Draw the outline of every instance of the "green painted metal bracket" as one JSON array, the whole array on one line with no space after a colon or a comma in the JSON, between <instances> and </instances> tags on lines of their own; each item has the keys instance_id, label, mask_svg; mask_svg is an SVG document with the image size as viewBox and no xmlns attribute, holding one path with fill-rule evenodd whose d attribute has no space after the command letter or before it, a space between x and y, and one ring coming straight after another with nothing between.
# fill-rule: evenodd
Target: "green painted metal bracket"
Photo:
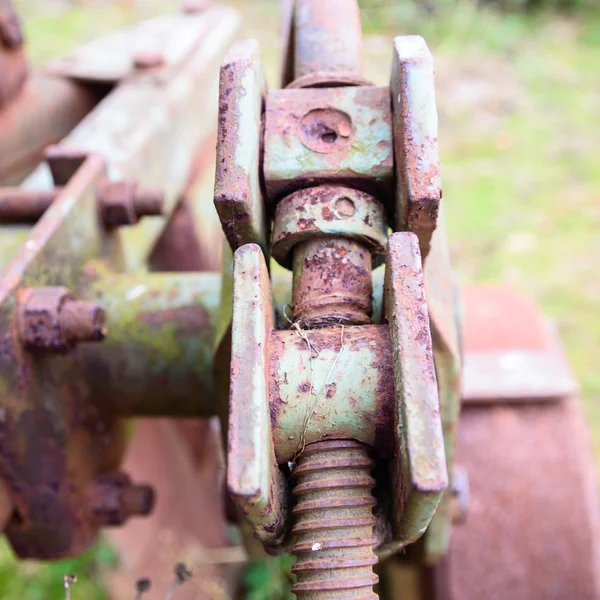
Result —
<instances>
[{"instance_id":1,"label":"green painted metal bracket","mask_svg":"<svg viewBox=\"0 0 600 600\"><path fill-rule=\"evenodd\" d=\"M402 36L395 38L391 80L395 164L398 180L394 229L398 231L413 231L418 237L422 256L424 261L429 253L432 234L436 227L441 193L438 147L438 125L434 81L433 59L424 39L419 36Z\"/></svg>"},{"instance_id":2,"label":"green painted metal bracket","mask_svg":"<svg viewBox=\"0 0 600 600\"><path fill-rule=\"evenodd\" d=\"M267 221L260 181L262 118L267 90L257 40L246 40L234 44L225 58L221 67L219 98L219 125L217 151L217 164L214 199L227 239L234 250L245 243L258 243L267 256L269 251Z\"/></svg>"},{"instance_id":3,"label":"green painted metal bracket","mask_svg":"<svg viewBox=\"0 0 600 600\"><path fill-rule=\"evenodd\" d=\"M377 193L385 198L391 196L393 187L393 175L392 119L388 87L365 86L316 89L287 89L270 91L267 98L265 130L264 174L269 201L273 201L310 182L329 183L342 183Z\"/></svg>"},{"instance_id":4,"label":"green painted metal bracket","mask_svg":"<svg viewBox=\"0 0 600 600\"><path fill-rule=\"evenodd\" d=\"M265 545L274 547L280 543L284 535L287 521L287 484L275 458L268 398L268 363L269 339L274 326L274 316L269 277L262 251L258 245L249 244L237 249L234 258L232 344L228 446L228 466L227 479L229 491L237 505L252 526L256 535Z\"/></svg>"},{"instance_id":5,"label":"green painted metal bracket","mask_svg":"<svg viewBox=\"0 0 600 600\"><path fill-rule=\"evenodd\" d=\"M386 316L389 323L394 357L394 371L397 406L395 417L398 462L392 474L395 489L399 491L395 508L395 527L394 538L404 545L418 539L425 531L435 512L448 483L436 377L433 360L433 351L418 241L414 233L393 233L389 238L386 271Z\"/></svg>"}]
</instances>

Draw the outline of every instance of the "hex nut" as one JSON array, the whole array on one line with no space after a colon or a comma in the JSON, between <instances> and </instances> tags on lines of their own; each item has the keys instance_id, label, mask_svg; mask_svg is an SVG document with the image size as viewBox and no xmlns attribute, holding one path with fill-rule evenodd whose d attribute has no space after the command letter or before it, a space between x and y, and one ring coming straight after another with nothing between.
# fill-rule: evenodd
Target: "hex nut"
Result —
<instances>
[{"instance_id":1,"label":"hex nut","mask_svg":"<svg viewBox=\"0 0 600 600\"><path fill-rule=\"evenodd\" d=\"M124 472L119 473L103 475L95 478L90 489L90 502L95 520L102 526L120 526L133 516L147 516L154 508L155 496L154 489L149 485L133 484L129 476Z\"/></svg>"},{"instance_id":2,"label":"hex nut","mask_svg":"<svg viewBox=\"0 0 600 600\"><path fill-rule=\"evenodd\" d=\"M160 190L142 187L133 179L127 179L119 181L112 181L106 179L99 183L97 191L97 199L100 209L101 217L106 227L113 227L134 225L144 216L158 216L163 215L165 194Z\"/></svg>"}]
</instances>

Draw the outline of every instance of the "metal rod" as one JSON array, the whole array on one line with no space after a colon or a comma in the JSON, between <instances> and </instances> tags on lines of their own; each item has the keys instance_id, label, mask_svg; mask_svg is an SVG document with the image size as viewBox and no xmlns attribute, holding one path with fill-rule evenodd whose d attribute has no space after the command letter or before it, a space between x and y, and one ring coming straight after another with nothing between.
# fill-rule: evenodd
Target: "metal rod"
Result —
<instances>
[{"instance_id":1,"label":"metal rod","mask_svg":"<svg viewBox=\"0 0 600 600\"><path fill-rule=\"evenodd\" d=\"M362 34L358 4L356 0L296 0L294 20L295 32L295 78L319 72L340 73L362 75Z\"/></svg>"},{"instance_id":2,"label":"metal rod","mask_svg":"<svg viewBox=\"0 0 600 600\"><path fill-rule=\"evenodd\" d=\"M330 238L316 238L299 244L293 251L294 276L293 283L293 319L304 328L316 328L338 324L355 325L371 323L372 303L372 257L368 249L353 240L332 237Z\"/></svg>"},{"instance_id":3,"label":"metal rod","mask_svg":"<svg viewBox=\"0 0 600 600\"><path fill-rule=\"evenodd\" d=\"M220 305L220 273L155 273L130 276L109 274L99 276L88 289L86 297L102 306L108 316L109 334L101 344L86 344L79 348L84 359L85 378L93 395L93 402L110 413L127 416L213 416L215 409L213 400L212 353Z\"/></svg>"},{"instance_id":4,"label":"metal rod","mask_svg":"<svg viewBox=\"0 0 600 600\"><path fill-rule=\"evenodd\" d=\"M0 188L0 223L14 223L31 224L36 223L55 199L59 191L57 188L45 190L32 190L15 187L8 187L4 188Z\"/></svg>"}]
</instances>

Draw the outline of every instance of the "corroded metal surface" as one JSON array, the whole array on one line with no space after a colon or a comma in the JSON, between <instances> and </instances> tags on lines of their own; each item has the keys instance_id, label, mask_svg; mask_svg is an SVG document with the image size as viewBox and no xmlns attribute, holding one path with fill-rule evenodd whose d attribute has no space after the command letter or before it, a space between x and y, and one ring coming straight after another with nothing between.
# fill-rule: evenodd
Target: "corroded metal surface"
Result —
<instances>
[{"instance_id":1,"label":"corroded metal surface","mask_svg":"<svg viewBox=\"0 0 600 600\"><path fill-rule=\"evenodd\" d=\"M402 543L409 543L419 538L427 527L448 484L436 375L434 368L431 337L417 236L411 233L395 233L390 236L386 269L386 313L390 328L394 358L394 374L398 406L394 416L397 429L397 451L399 459L392 470L393 486L400 492L395 500L394 521L397 539Z\"/></svg>"},{"instance_id":2,"label":"corroded metal surface","mask_svg":"<svg viewBox=\"0 0 600 600\"><path fill-rule=\"evenodd\" d=\"M293 320L303 328L317 328L335 324L352 325L369 324L372 311L372 258L370 252L361 244L344 238L317 239L300 243L294 250L294 271L292 305Z\"/></svg>"},{"instance_id":3,"label":"corroded metal surface","mask_svg":"<svg viewBox=\"0 0 600 600\"><path fill-rule=\"evenodd\" d=\"M322 237L342 237L355 240L367 248L374 257L374 262L381 262L387 241L387 218L383 206L374 196L346 186L321 185L302 189L282 199L277 205L275 213L271 253L279 263L288 268L292 268L292 249L301 242Z\"/></svg>"},{"instance_id":4,"label":"corroded metal surface","mask_svg":"<svg viewBox=\"0 0 600 600\"><path fill-rule=\"evenodd\" d=\"M391 342L387 325L374 325L366 327L332 327L307 332L308 343L296 330L273 331L269 344L269 402L273 435L278 464L285 464L301 451L304 445L329 439L356 439L376 449L379 456L389 459L393 456L394 448L393 414L395 401Z\"/></svg>"},{"instance_id":5,"label":"corroded metal surface","mask_svg":"<svg viewBox=\"0 0 600 600\"><path fill-rule=\"evenodd\" d=\"M392 119L388 88L370 86L317 89L288 89L271 91L266 100L264 172L267 192L271 203L299 188L318 183L340 183L391 198L394 172L392 138Z\"/></svg>"},{"instance_id":6,"label":"corroded metal surface","mask_svg":"<svg viewBox=\"0 0 600 600\"><path fill-rule=\"evenodd\" d=\"M164 194L161 190L142 187L133 179L128 179L120 181L111 181L107 179L101 182L97 194L97 199L103 222L106 226L111 227L136 224L142 216L161 216L164 211Z\"/></svg>"},{"instance_id":7,"label":"corroded metal surface","mask_svg":"<svg viewBox=\"0 0 600 600\"><path fill-rule=\"evenodd\" d=\"M204 19L204 24L179 67L172 69L167 66L146 73L142 71L114 88L93 113L81 122L61 143L62 149L101 153L108 160L110 180L136 179L148 187L161 189L165 192L164 214L168 217L177 205L187 182L196 149L214 130L214 124L197 116L216 109L217 68L227 47L239 26L239 15L235 10L215 4L211 9L191 19ZM146 218L135 226L121 232L122 253L128 270L141 269L163 229L165 221L159 218ZM44 188L49 186L47 169L39 168L26 182L28 187ZM181 15L183 19L192 18Z\"/></svg>"},{"instance_id":8,"label":"corroded metal surface","mask_svg":"<svg viewBox=\"0 0 600 600\"><path fill-rule=\"evenodd\" d=\"M389 227L387 212L398 212L396 179L404 167L402 150L412 141L412 126L430 115L430 106L417 104L429 93L430 73L423 70L425 83L415 91L412 81L397 80L397 94L425 93L406 109L402 121L390 103L390 89L372 86L361 76L356 43L348 54L332 40L344 30L347 40L360 40L357 3L344 1L344 13L335 24L331 12L336 2L300 2L287 7L284 76L288 88L267 93L264 123L264 151L258 143L253 150L263 154L263 175L274 224L271 252L281 265L294 271L291 310L284 305L278 323L291 331L271 333L251 351L267 352L268 366L268 398L277 461L286 471L285 462L300 457L308 444L333 437L353 438L369 444L382 464L381 505L377 507L379 549L386 555L419 538L426 530L448 484L431 334L417 237L406 234L392 235L388 257L385 302L389 326L370 327L371 314L381 317L382 289L373 290L373 279L382 288L382 277L373 277L372 268L380 262ZM261 456L257 450L246 462L246 472L256 477L262 471L261 462L270 463L271 446L263 441ZM419 230L424 216L415 204L411 223L394 224L401 230ZM446 375L455 364L443 369L443 384L452 388L447 397L456 397L456 379ZM261 535L260 515L246 513L253 530ZM421 148L411 147L408 158L418 164ZM233 306L234 321L252 312ZM232 330L233 348L240 347L239 334ZM440 315L454 319L454 312L437 311ZM419 171L409 183L422 183ZM440 332L454 331L441 322ZM429 250L433 221L424 253ZM373 311L372 298L377 298L377 311ZM394 132L405 136L394 142ZM399 491L390 496L388 486ZM400 130L391 126L401 120ZM221 215L226 234L229 227ZM240 393L235 402L244 403ZM230 168L227 159L221 169ZM255 297L260 283L254 283ZM232 371L232 380L241 373Z\"/></svg>"},{"instance_id":9,"label":"corroded metal surface","mask_svg":"<svg viewBox=\"0 0 600 600\"><path fill-rule=\"evenodd\" d=\"M17 299L17 328L20 340L27 350L62 353L70 351L77 342L94 341L102 341L107 334L106 313L97 303L77 300L67 288L60 286L42 286L38 287L27 287L19 291Z\"/></svg>"},{"instance_id":10,"label":"corroded metal surface","mask_svg":"<svg viewBox=\"0 0 600 600\"><path fill-rule=\"evenodd\" d=\"M463 410L458 435L457 459L468 471L471 500L467 522L453 530L450 553L449 591L452 599L485 600L529 600L533 598L556 600L567 597L588 600L599 598L598 525L597 496L593 462L580 402L575 399L564 399L560 402L539 404L469 407Z\"/></svg>"},{"instance_id":11,"label":"corroded metal surface","mask_svg":"<svg viewBox=\"0 0 600 600\"><path fill-rule=\"evenodd\" d=\"M29 190L16 187L0 187L0 223L4 224L7 223L34 224L40 218L56 197L58 193L58 189L44 190Z\"/></svg>"},{"instance_id":12,"label":"corroded metal surface","mask_svg":"<svg viewBox=\"0 0 600 600\"><path fill-rule=\"evenodd\" d=\"M358 3L345 0L296 0L293 14L294 38L294 72L296 78L317 73L326 73L333 79L337 73L361 75L362 69L362 33Z\"/></svg>"},{"instance_id":13,"label":"corroded metal surface","mask_svg":"<svg viewBox=\"0 0 600 600\"><path fill-rule=\"evenodd\" d=\"M221 436L216 419L188 419L184 421L164 418L142 418L137 420L123 465L128 472L135 473L138 480L150 483L156 491L155 507L151 515L142 519L130 519L124 527L108 529L105 533L108 539L119 551L120 559L119 569L108 573L106 579L111 598L127 598L132 596L133 584L139 578L152 576L152 587L144 596L144 600L163 600L171 584L174 563L182 559L193 568L194 577L189 586L181 586L174 597L178 600L207 600L219 598L234 597L239 579L241 564L233 561L244 561L244 553L229 536L230 528L223 513L223 483L225 466L222 454Z\"/></svg>"},{"instance_id":14,"label":"corroded metal surface","mask_svg":"<svg viewBox=\"0 0 600 600\"><path fill-rule=\"evenodd\" d=\"M97 199L99 211L106 226L111 227L136 224L142 216L161 216L164 208L164 193L159 190L144 188L131 179L122 181L112 182L107 178L98 185ZM60 187L48 190L32 190L20 188L0 188L0 223L18 223L22 224L35 223L44 213L60 192Z\"/></svg>"},{"instance_id":15,"label":"corroded metal surface","mask_svg":"<svg viewBox=\"0 0 600 600\"><path fill-rule=\"evenodd\" d=\"M132 484L130 477L122 471L114 474L97 476L93 481L88 490L88 501L90 502L94 519L102 526L114 526L123 525L131 516L146 516L151 512L154 504L154 492L152 487L147 485Z\"/></svg>"},{"instance_id":16,"label":"corroded metal surface","mask_svg":"<svg viewBox=\"0 0 600 600\"><path fill-rule=\"evenodd\" d=\"M98 225L94 186L105 174L105 166L98 157L89 157L35 227L19 253L3 270L0 280L0 327L3 337L3 351L0 355L0 377L4 391L2 399L4 417L0 423L0 471L16 511L6 530L14 550L22 557L54 558L80 552L94 539L97 526L85 498L95 475L100 472L109 473L118 466L122 449L121 427L111 417L99 415L92 407L80 405L80 393L73 383L79 367L77 353L40 356L22 349L14 334L13 316L17 307L17 297L23 289L40 283L77 290L83 265L87 259L101 254L104 242ZM52 264L63 268L50 269Z\"/></svg>"},{"instance_id":17,"label":"corroded metal surface","mask_svg":"<svg viewBox=\"0 0 600 600\"><path fill-rule=\"evenodd\" d=\"M215 338L220 300L220 279L217 274L201 273L156 273L132 275L116 274L106 270L101 263L87 265L85 271L85 298L92 299L103 307L108 316L109 335L101 345L87 345L79 348L83 375L89 386L88 401L108 413L123 416L209 416L215 413L212 350L212 343Z\"/></svg>"},{"instance_id":18,"label":"corroded metal surface","mask_svg":"<svg viewBox=\"0 0 600 600\"><path fill-rule=\"evenodd\" d=\"M298 599L377 599L372 587L379 581L372 568L379 561L373 550L378 538L372 533L377 520L372 512L376 502L371 490L375 485L375 479L370 475L375 465L366 446L354 441L332 440L312 444L306 447L292 472L293 492L296 501L292 512L295 518L293 529L294 539L292 551L298 559L292 570L298 578L292 589Z\"/></svg>"},{"instance_id":19,"label":"corroded metal surface","mask_svg":"<svg viewBox=\"0 0 600 600\"><path fill-rule=\"evenodd\" d=\"M396 196L396 216L395 229L413 231L418 237L422 256L425 260L429 252L432 234L436 227L441 196L438 148L437 113L435 102L433 59L424 39L419 36L401 36L394 39L394 51L390 86L392 97L394 140L394 150L398 181Z\"/></svg>"},{"instance_id":20,"label":"corroded metal surface","mask_svg":"<svg viewBox=\"0 0 600 600\"><path fill-rule=\"evenodd\" d=\"M466 318L464 333L465 354L462 393L463 403L500 402L514 401L519 403L526 399L535 401L556 400L576 394L580 388L567 362L561 345L553 328L542 316L533 303L508 287L498 286L466 288L463 293ZM488 335L484 338L480 331L487 331Z\"/></svg>"},{"instance_id":21,"label":"corroded metal surface","mask_svg":"<svg viewBox=\"0 0 600 600\"><path fill-rule=\"evenodd\" d=\"M266 94L266 82L256 40L245 40L234 45L227 54L221 67L219 98L219 122L217 152L217 164L214 199L224 231L233 250L246 243L257 243L267 252L268 231L260 178L262 140L262 118Z\"/></svg>"},{"instance_id":22,"label":"corroded metal surface","mask_svg":"<svg viewBox=\"0 0 600 600\"><path fill-rule=\"evenodd\" d=\"M64 73L32 77L20 94L1 114L0 179L17 181L38 161L43 147L70 134L48 153L48 161L26 179L20 192L3 191L11 227L3 227L3 269L0 281L0 330L3 342L0 354L0 477L3 490L1 528L8 517L7 535L18 557L52 559L78 554L94 540L100 526L120 525L131 516L147 516L153 505L152 487L134 484L120 469L126 436L122 417L143 414L189 416L212 414L212 346L220 289L218 275L131 275L132 270L145 268L147 257L162 232L168 215L192 181L191 171L207 168L196 163L195 148L202 148L214 127L196 115L217 106L212 101L220 56L240 22L236 11L217 6L188 16L160 17L152 25L169 31L167 53L158 60L146 60L156 49L138 48L127 56L131 67L118 86L90 86L67 80ZM93 65L72 60L69 64L84 79L114 84L116 77L94 77ZM81 343L103 339L108 319L115 334L106 345ZM103 98L103 102L72 132L73 126ZM113 49L103 59L125 58ZM156 217L145 223L137 223L142 215ZM164 182L165 194L153 190ZM130 225L128 235L119 225Z\"/></svg>"}]
</instances>

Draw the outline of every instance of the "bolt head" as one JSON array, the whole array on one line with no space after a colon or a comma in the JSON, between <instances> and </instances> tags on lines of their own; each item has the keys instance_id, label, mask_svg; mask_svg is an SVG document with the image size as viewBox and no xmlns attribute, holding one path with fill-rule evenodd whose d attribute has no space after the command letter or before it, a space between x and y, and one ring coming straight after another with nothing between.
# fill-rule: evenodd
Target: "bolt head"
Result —
<instances>
[{"instance_id":1,"label":"bolt head","mask_svg":"<svg viewBox=\"0 0 600 600\"><path fill-rule=\"evenodd\" d=\"M135 208L135 199L137 184L134 180L130 179L119 181L111 181L107 179L100 184L97 189L97 199L104 224L108 227L115 227L135 224L139 220Z\"/></svg>"},{"instance_id":2,"label":"bolt head","mask_svg":"<svg viewBox=\"0 0 600 600\"><path fill-rule=\"evenodd\" d=\"M27 288L21 291L18 298L17 320L20 338L25 347L30 350L42 350L59 353L68 351L72 345L62 336L59 314L65 302L73 300L73 296L67 288L55 286Z\"/></svg>"},{"instance_id":3,"label":"bolt head","mask_svg":"<svg viewBox=\"0 0 600 600\"><path fill-rule=\"evenodd\" d=\"M103 309L94 303L77 301L74 296L67 288L58 286L24 288L18 295L17 325L20 338L25 347L30 350L59 353L69 352L77 342L101 341L106 335L106 315Z\"/></svg>"},{"instance_id":4,"label":"bolt head","mask_svg":"<svg viewBox=\"0 0 600 600\"><path fill-rule=\"evenodd\" d=\"M153 488L148 485L134 485L127 474L120 472L96 477L92 485L90 496L93 513L95 518L102 526L118 526L123 524L132 516L146 516L153 510L155 496Z\"/></svg>"}]
</instances>

